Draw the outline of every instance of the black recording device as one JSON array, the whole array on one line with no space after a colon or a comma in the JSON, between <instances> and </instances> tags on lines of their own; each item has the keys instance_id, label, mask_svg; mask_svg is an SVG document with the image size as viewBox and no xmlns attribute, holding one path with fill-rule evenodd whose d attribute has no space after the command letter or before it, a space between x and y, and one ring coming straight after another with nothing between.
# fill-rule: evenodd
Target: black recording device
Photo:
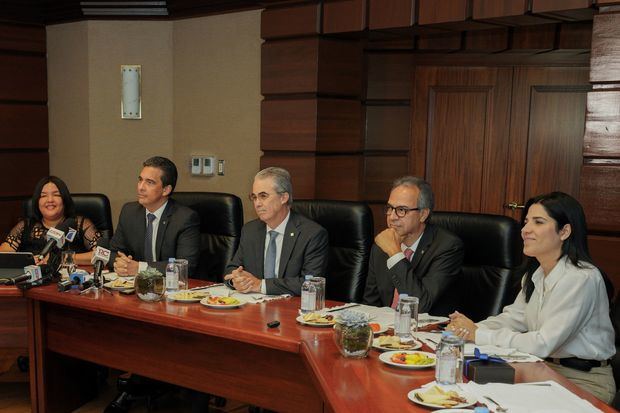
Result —
<instances>
[{"instance_id":1,"label":"black recording device","mask_svg":"<svg viewBox=\"0 0 620 413\"><path fill-rule=\"evenodd\" d=\"M276 328L280 326L280 322L277 320L273 320L275 321L268 322L267 325L268 328Z\"/></svg>"}]
</instances>

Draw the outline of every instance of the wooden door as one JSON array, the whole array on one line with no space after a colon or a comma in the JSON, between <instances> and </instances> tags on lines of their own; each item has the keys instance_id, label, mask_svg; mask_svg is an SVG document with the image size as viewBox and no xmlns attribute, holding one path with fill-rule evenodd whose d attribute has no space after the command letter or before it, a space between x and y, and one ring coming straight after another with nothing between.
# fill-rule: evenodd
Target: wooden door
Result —
<instances>
[{"instance_id":1,"label":"wooden door","mask_svg":"<svg viewBox=\"0 0 620 413\"><path fill-rule=\"evenodd\" d=\"M508 153L508 126L510 119L510 102L513 69L508 67L420 67L415 68L412 113L412 146L410 154L411 173L418 176L424 176L432 186L435 194L437 210L495 213L501 215L504 200Z\"/></svg>"},{"instance_id":2,"label":"wooden door","mask_svg":"<svg viewBox=\"0 0 620 413\"><path fill-rule=\"evenodd\" d=\"M411 173L424 177L432 184L436 197L436 209L443 210L505 214L519 220L522 210L507 208L509 204L521 205L532 196L556 190L563 191L578 197L585 121L586 93L590 90L587 67L442 67L429 66L415 68L412 123Z\"/></svg>"},{"instance_id":3,"label":"wooden door","mask_svg":"<svg viewBox=\"0 0 620 413\"><path fill-rule=\"evenodd\" d=\"M589 71L587 67L520 67L515 69L514 75L510 131L510 148L508 162L508 174L505 204L514 203L522 206L532 196L553 191L562 191L578 197L579 189L586 106L586 94L591 88L588 81ZM505 214L520 220L521 210L506 209Z\"/></svg>"}]
</instances>

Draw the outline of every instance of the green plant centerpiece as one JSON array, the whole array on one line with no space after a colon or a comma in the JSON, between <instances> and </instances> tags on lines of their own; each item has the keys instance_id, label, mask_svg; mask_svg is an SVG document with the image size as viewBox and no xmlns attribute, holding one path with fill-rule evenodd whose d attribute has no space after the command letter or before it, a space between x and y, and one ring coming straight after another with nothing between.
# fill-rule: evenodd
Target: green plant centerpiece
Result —
<instances>
[{"instance_id":1,"label":"green plant centerpiece","mask_svg":"<svg viewBox=\"0 0 620 413\"><path fill-rule=\"evenodd\" d=\"M335 332L334 337L335 342L339 350L344 357L351 358L362 358L366 357L371 347L373 336L372 330L368 323L369 317L367 313L348 310L344 310L339 314L334 327Z\"/></svg>"},{"instance_id":2,"label":"green plant centerpiece","mask_svg":"<svg viewBox=\"0 0 620 413\"><path fill-rule=\"evenodd\" d=\"M153 302L161 300L165 292L165 288L164 275L156 269L148 266L147 269L138 273L135 279L135 287L137 295L140 299L149 302Z\"/></svg>"}]
</instances>

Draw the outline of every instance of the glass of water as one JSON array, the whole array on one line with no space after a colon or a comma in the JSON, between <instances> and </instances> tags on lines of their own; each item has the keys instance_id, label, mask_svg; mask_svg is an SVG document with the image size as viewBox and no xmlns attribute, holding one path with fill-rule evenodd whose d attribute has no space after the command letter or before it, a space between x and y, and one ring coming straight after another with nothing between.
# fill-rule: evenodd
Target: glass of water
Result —
<instances>
[{"instance_id":1,"label":"glass of water","mask_svg":"<svg viewBox=\"0 0 620 413\"><path fill-rule=\"evenodd\" d=\"M315 285L316 291L316 300L315 311L320 311L324 309L325 305L326 279L323 277L315 276L310 281Z\"/></svg>"},{"instance_id":2,"label":"glass of water","mask_svg":"<svg viewBox=\"0 0 620 413\"><path fill-rule=\"evenodd\" d=\"M62 252L61 261L61 268L67 271L67 275L69 275L73 273L77 268L74 257L75 253L74 251L64 251Z\"/></svg>"}]
</instances>

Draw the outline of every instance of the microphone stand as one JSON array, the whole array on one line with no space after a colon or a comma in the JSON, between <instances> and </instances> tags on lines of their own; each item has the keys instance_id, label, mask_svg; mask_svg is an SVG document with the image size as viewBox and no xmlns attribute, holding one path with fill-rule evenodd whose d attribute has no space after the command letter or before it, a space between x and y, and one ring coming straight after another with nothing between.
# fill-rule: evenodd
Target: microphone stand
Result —
<instances>
[{"instance_id":1,"label":"microphone stand","mask_svg":"<svg viewBox=\"0 0 620 413\"><path fill-rule=\"evenodd\" d=\"M103 286L103 274L97 268L96 263L93 272L93 284L89 287L80 292L80 295L86 294L94 292L97 297L100 291L104 291L112 295L112 292L107 289ZM100 263L102 268L104 265L102 261L96 261Z\"/></svg>"}]
</instances>

